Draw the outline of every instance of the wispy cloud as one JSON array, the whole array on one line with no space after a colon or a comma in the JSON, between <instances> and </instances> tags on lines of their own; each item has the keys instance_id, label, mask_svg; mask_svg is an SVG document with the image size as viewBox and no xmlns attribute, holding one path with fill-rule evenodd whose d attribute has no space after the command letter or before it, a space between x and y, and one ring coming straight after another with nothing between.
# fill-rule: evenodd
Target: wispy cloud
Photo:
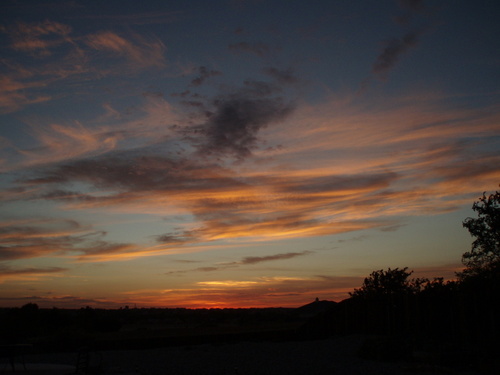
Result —
<instances>
[{"instance_id":1,"label":"wispy cloud","mask_svg":"<svg viewBox=\"0 0 500 375\"><path fill-rule=\"evenodd\" d=\"M310 251L304 251L300 252L296 252L277 254L259 257L253 256L246 257L241 260L240 264L253 264L271 261L273 261L289 259L306 255L307 255L313 252Z\"/></svg>"},{"instance_id":2,"label":"wispy cloud","mask_svg":"<svg viewBox=\"0 0 500 375\"><path fill-rule=\"evenodd\" d=\"M0 166L0 170L6 172L53 165L71 160L83 159L130 148L135 150L167 141L172 137L173 130L165 126L164 122L175 124L178 120L178 116L170 104L160 97L146 97L140 109L140 116L136 119L124 119L121 113L108 104L102 105L105 113L88 124L77 121L72 121L68 123L50 122L36 117L23 119L29 129L27 133L32 136L35 147L16 147L14 142L5 141L2 146L13 151L8 157L8 162ZM169 154L176 154L180 148L169 144Z\"/></svg>"},{"instance_id":3,"label":"wispy cloud","mask_svg":"<svg viewBox=\"0 0 500 375\"><path fill-rule=\"evenodd\" d=\"M21 51L26 52L45 57L51 54L51 49L58 46L63 43L70 42L69 35L72 31L70 26L53 21L45 20L44 22L34 23L25 23L21 22L9 26L1 25L0 30L9 35L11 39L11 48Z\"/></svg>"},{"instance_id":4,"label":"wispy cloud","mask_svg":"<svg viewBox=\"0 0 500 375\"><path fill-rule=\"evenodd\" d=\"M0 263L0 283L1 283L7 280L11 281L16 280L36 280L54 275L56 276L66 271L68 268L57 267L37 268L33 267L23 268L14 268L4 265Z\"/></svg>"},{"instance_id":5,"label":"wispy cloud","mask_svg":"<svg viewBox=\"0 0 500 375\"><path fill-rule=\"evenodd\" d=\"M53 220L42 219L36 220L9 221L1 223L0 230L0 240L1 244L0 253L0 260L6 260L37 257L56 253L70 249L82 241L82 238L74 235L80 233L80 234L85 230L77 222L68 220L63 221Z\"/></svg>"},{"instance_id":6,"label":"wispy cloud","mask_svg":"<svg viewBox=\"0 0 500 375\"><path fill-rule=\"evenodd\" d=\"M10 54L6 54L0 62L3 71L0 77L0 109L2 113L14 112L28 105L53 99L47 92L57 86L58 96L62 95L60 83L73 79L85 83L91 77L95 78L126 71L153 68L162 68L166 67L165 47L160 40L152 38L146 39L136 34L120 35L112 31L99 31L83 36L75 35L71 27L55 21L47 20L41 22L13 22L0 26L0 30L10 38L9 49L25 56L21 59L16 59ZM113 60L113 68L102 59L100 53ZM71 81L69 86L73 87L75 82ZM32 56L26 60L26 54ZM52 59L57 53L58 59ZM38 92L43 88L44 92Z\"/></svg>"},{"instance_id":7,"label":"wispy cloud","mask_svg":"<svg viewBox=\"0 0 500 375\"><path fill-rule=\"evenodd\" d=\"M121 133L108 133L96 131L91 131L80 123L76 122L70 125L52 123L46 127L40 126L32 128L34 138L38 140L39 146L33 149L18 150L19 154L23 156L27 161L27 165L53 163L59 160L66 160L89 154L98 154L113 150L121 137Z\"/></svg>"},{"instance_id":8,"label":"wispy cloud","mask_svg":"<svg viewBox=\"0 0 500 375\"><path fill-rule=\"evenodd\" d=\"M139 40L135 43L111 31L105 31L87 36L87 44L92 48L99 51L107 52L128 58L133 64L141 68L154 66L159 67L164 67L166 63L164 54L165 52L165 47L161 41L157 40L147 41L141 38L135 37Z\"/></svg>"},{"instance_id":9,"label":"wispy cloud","mask_svg":"<svg viewBox=\"0 0 500 375\"><path fill-rule=\"evenodd\" d=\"M31 93L30 89L43 87L45 82L37 81L26 82L13 76L4 75L0 75L0 113L7 113L14 112L27 105L44 102L51 99L50 95L38 93Z\"/></svg>"},{"instance_id":10,"label":"wispy cloud","mask_svg":"<svg viewBox=\"0 0 500 375\"><path fill-rule=\"evenodd\" d=\"M239 261L220 263L214 266L197 267L197 268L183 270L171 271L166 272L166 274L183 274L191 272L211 272L223 270L242 266L251 265L267 262L280 261L308 255L315 252L307 250L306 251L296 252L283 253L264 256L248 256L243 258Z\"/></svg>"},{"instance_id":11,"label":"wispy cloud","mask_svg":"<svg viewBox=\"0 0 500 375\"><path fill-rule=\"evenodd\" d=\"M5 221L0 223L0 262L3 261L50 256L56 257L61 256L79 256L86 255L90 256L120 252L131 249L132 245L109 243L102 239L107 233L92 230L90 227L86 227L73 220L41 219L30 219L22 220Z\"/></svg>"}]
</instances>

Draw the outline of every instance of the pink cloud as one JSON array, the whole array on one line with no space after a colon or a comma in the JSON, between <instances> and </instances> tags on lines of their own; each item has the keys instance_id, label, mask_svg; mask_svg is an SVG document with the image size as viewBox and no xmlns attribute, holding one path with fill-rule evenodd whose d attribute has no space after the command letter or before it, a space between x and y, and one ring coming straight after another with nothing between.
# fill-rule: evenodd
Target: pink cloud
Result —
<instances>
[{"instance_id":1,"label":"pink cloud","mask_svg":"<svg viewBox=\"0 0 500 375\"><path fill-rule=\"evenodd\" d=\"M45 94L30 94L30 89L43 87L44 83L40 81L25 82L10 76L0 75L0 113L8 113L16 111L24 106L31 104L38 103L50 100L52 96Z\"/></svg>"},{"instance_id":2,"label":"pink cloud","mask_svg":"<svg viewBox=\"0 0 500 375\"><path fill-rule=\"evenodd\" d=\"M140 68L150 67L154 66L159 67L165 67L165 58L164 56L165 48L162 42L158 41L147 41L139 38L136 43L134 43L110 31L106 31L93 34L87 37L87 43L92 49L113 53L120 56L124 56L129 59L131 63Z\"/></svg>"},{"instance_id":3,"label":"pink cloud","mask_svg":"<svg viewBox=\"0 0 500 375\"><path fill-rule=\"evenodd\" d=\"M43 57L51 55L51 49L63 43L71 41L69 35L72 31L70 26L53 21L46 20L38 23L18 23L10 27L2 26L1 31L10 35L12 41L11 48L21 51L31 53Z\"/></svg>"}]
</instances>

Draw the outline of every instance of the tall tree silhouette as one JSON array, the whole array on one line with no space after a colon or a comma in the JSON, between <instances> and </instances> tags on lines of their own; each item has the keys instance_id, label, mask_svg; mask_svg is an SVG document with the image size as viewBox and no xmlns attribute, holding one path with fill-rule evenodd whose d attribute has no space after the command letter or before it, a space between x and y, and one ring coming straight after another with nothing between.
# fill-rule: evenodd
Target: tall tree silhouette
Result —
<instances>
[{"instance_id":1,"label":"tall tree silhouette","mask_svg":"<svg viewBox=\"0 0 500 375\"><path fill-rule=\"evenodd\" d=\"M468 276L474 276L492 274L496 274L500 269L500 191L494 193L487 196L484 192L482 197L473 204L472 208L477 214L478 218L468 218L464 220L463 225L475 239L472 244L471 250L463 254L462 260L466 268L463 272L459 274L459 277L464 278Z\"/></svg>"}]
</instances>

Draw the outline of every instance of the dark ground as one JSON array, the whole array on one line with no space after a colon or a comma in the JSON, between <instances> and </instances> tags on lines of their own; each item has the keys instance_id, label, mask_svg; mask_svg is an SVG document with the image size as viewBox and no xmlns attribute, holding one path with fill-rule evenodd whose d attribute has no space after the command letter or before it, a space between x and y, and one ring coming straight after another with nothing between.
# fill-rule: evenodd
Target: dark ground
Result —
<instances>
[{"instance_id":1,"label":"dark ground","mask_svg":"<svg viewBox=\"0 0 500 375\"><path fill-rule=\"evenodd\" d=\"M417 361L402 361L392 362L371 360L360 358L359 351L368 337L359 335L352 335L321 340L276 342L270 341L254 342L221 343L179 346L138 350L115 350L91 352L91 365L101 364L101 370L96 373L108 374L112 373L154 375L167 374L176 375L207 374L205 375L240 374L256 375L271 374L303 375L308 374L361 374L365 375L378 374L394 375L399 374L454 374L475 375L480 373L469 370L445 367ZM53 363L75 365L76 353L65 353L47 353L27 356L25 360L29 363ZM30 372L34 374L48 374L52 372Z\"/></svg>"},{"instance_id":2,"label":"dark ground","mask_svg":"<svg viewBox=\"0 0 500 375\"><path fill-rule=\"evenodd\" d=\"M297 309L216 309L212 310L164 309L130 309L110 310L84 309L74 310L40 309L34 306L12 309L0 309L1 345L30 344L30 349L24 356L28 371L19 371L24 374L51 375L74 373L79 353L88 354L89 373L108 374L207 374L288 374L388 374L463 374L467 375L494 374L490 369L497 369L497 363L478 362L478 357L469 357L470 345L461 345L458 351L452 340L415 340L416 336L387 334L385 327L381 333L352 333L345 329L356 312L360 307L339 309L340 304L327 301L317 301ZM12 372L7 357L0 355L0 374ZM21 357L17 357L16 369L21 370ZM365 317L360 317L364 325L371 322ZM339 327L346 332L337 332Z\"/></svg>"}]
</instances>

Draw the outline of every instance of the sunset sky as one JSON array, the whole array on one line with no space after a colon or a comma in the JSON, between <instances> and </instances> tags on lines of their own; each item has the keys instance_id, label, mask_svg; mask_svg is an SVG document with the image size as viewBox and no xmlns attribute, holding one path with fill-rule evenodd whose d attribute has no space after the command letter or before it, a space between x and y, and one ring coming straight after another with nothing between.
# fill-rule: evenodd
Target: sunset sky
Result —
<instances>
[{"instance_id":1,"label":"sunset sky","mask_svg":"<svg viewBox=\"0 0 500 375\"><path fill-rule=\"evenodd\" d=\"M461 255L470 249L472 239L461 222L474 214L470 206L484 192L497 191L500 181L500 6L494 1L292 1L281 0L169 1L67 1L3 0L0 4L0 306L20 306L31 301L42 307L230 307L299 307L317 298L341 301L374 270L409 266L417 277L452 277L461 267Z\"/></svg>"}]
</instances>

